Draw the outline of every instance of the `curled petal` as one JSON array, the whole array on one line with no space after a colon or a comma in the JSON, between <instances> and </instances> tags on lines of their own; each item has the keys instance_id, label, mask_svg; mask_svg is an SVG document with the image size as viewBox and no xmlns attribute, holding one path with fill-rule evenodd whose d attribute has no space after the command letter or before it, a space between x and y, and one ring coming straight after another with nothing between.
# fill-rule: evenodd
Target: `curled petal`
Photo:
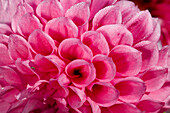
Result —
<instances>
[{"instance_id":1,"label":"curled petal","mask_svg":"<svg viewBox=\"0 0 170 113\"><path fill-rule=\"evenodd\" d=\"M53 40L50 36L39 29L35 30L30 34L30 35L28 39L28 42L31 46L33 50L37 53L44 55L49 55L53 52L55 48L55 44Z\"/></svg>"},{"instance_id":2,"label":"curled petal","mask_svg":"<svg viewBox=\"0 0 170 113\"><path fill-rule=\"evenodd\" d=\"M150 112L154 112L160 109L164 106L164 103L162 102L150 100L144 100L140 101L137 105L137 106L141 111Z\"/></svg>"},{"instance_id":3,"label":"curled petal","mask_svg":"<svg viewBox=\"0 0 170 113\"><path fill-rule=\"evenodd\" d=\"M41 29L42 26L38 19L39 18L37 18L33 15L29 13L25 13L27 14L24 14L18 22L18 31L21 35L22 34L27 37L36 29Z\"/></svg>"},{"instance_id":4,"label":"curled petal","mask_svg":"<svg viewBox=\"0 0 170 113\"><path fill-rule=\"evenodd\" d=\"M46 1L42 1L38 6L37 5L36 12L38 16L43 18L47 20L51 20L51 19L64 16L64 11L59 1L57 0L50 0Z\"/></svg>"},{"instance_id":5,"label":"curled petal","mask_svg":"<svg viewBox=\"0 0 170 113\"><path fill-rule=\"evenodd\" d=\"M111 24L121 24L122 20L122 18L119 8L114 6L110 6L106 7L102 9L94 16L93 23L93 27L92 29L96 30L98 28L104 25Z\"/></svg>"},{"instance_id":6,"label":"curled petal","mask_svg":"<svg viewBox=\"0 0 170 113\"><path fill-rule=\"evenodd\" d=\"M119 99L121 100L129 103L130 102L138 102L144 94L146 89L144 82L140 79L135 77L128 77L124 79L123 79L115 85L115 88L120 92L120 96Z\"/></svg>"},{"instance_id":7,"label":"curled petal","mask_svg":"<svg viewBox=\"0 0 170 113\"><path fill-rule=\"evenodd\" d=\"M117 24L113 25L107 25L103 26L98 29L97 30L97 31L102 33L105 37L109 45L110 49L111 49L117 45L130 45L130 47L133 43L133 37L130 31L126 29L123 25Z\"/></svg>"},{"instance_id":8,"label":"curled petal","mask_svg":"<svg viewBox=\"0 0 170 113\"><path fill-rule=\"evenodd\" d=\"M75 87L71 86L69 88L69 94L67 98L67 101L69 105L73 108L77 108L81 107L86 100L86 96L84 92L81 90Z\"/></svg>"},{"instance_id":9,"label":"curled petal","mask_svg":"<svg viewBox=\"0 0 170 113\"><path fill-rule=\"evenodd\" d=\"M0 34L0 43L6 45L7 45L9 40L9 36L2 34Z\"/></svg>"},{"instance_id":10,"label":"curled petal","mask_svg":"<svg viewBox=\"0 0 170 113\"><path fill-rule=\"evenodd\" d=\"M14 34L10 35L8 46L9 52L10 57L15 60L18 58L22 58L20 59L25 60L32 58L32 56L30 50L30 46L26 40L22 37L18 35Z\"/></svg>"},{"instance_id":11,"label":"curled petal","mask_svg":"<svg viewBox=\"0 0 170 113\"><path fill-rule=\"evenodd\" d=\"M71 39L66 39L62 42L60 44L58 48L59 54L62 58L69 60L72 60L70 61L77 59L84 59L90 61L93 56L93 54L90 49L91 48L89 48L85 45L78 39L74 38L69 38Z\"/></svg>"},{"instance_id":12,"label":"curled petal","mask_svg":"<svg viewBox=\"0 0 170 113\"><path fill-rule=\"evenodd\" d=\"M103 33L101 33L94 31L87 31L89 32L85 32L81 37L81 41L91 49L94 55L98 54L102 54L107 55L109 54L109 47L107 42L105 38L102 34Z\"/></svg>"},{"instance_id":13,"label":"curled petal","mask_svg":"<svg viewBox=\"0 0 170 113\"><path fill-rule=\"evenodd\" d=\"M156 65L158 61L159 54L157 44L149 41L143 41L139 43L138 43L134 46L135 48L136 49L142 52L142 66L141 71L143 71L149 69L151 67Z\"/></svg>"},{"instance_id":14,"label":"curled petal","mask_svg":"<svg viewBox=\"0 0 170 113\"><path fill-rule=\"evenodd\" d=\"M111 84L103 82L104 83L100 82L95 82L97 83L93 83L89 86L88 87L88 94L91 99L100 106L104 107L108 107L113 105L117 102L119 95L118 89L117 91Z\"/></svg>"},{"instance_id":15,"label":"curled petal","mask_svg":"<svg viewBox=\"0 0 170 113\"><path fill-rule=\"evenodd\" d=\"M116 71L116 67L114 63L111 58L104 55L97 55L93 57L92 62L94 65L96 69L96 78L100 81L107 82L113 80L114 76L115 78Z\"/></svg>"},{"instance_id":16,"label":"curled petal","mask_svg":"<svg viewBox=\"0 0 170 113\"><path fill-rule=\"evenodd\" d=\"M167 77L168 71L168 69L163 67L154 67L150 69L142 76L142 80L145 82L146 86L146 91L149 92L157 90L161 88L165 82Z\"/></svg>"},{"instance_id":17,"label":"curled petal","mask_svg":"<svg viewBox=\"0 0 170 113\"><path fill-rule=\"evenodd\" d=\"M65 70L68 76L71 80L75 86L81 87L85 87L89 85L93 80L94 82L94 80L96 76L96 71L93 64L91 63L86 62L88 61L78 59L76 60L75 60L70 63L66 66Z\"/></svg>"},{"instance_id":18,"label":"curled petal","mask_svg":"<svg viewBox=\"0 0 170 113\"><path fill-rule=\"evenodd\" d=\"M122 20L123 24L127 23L128 21L140 11L138 8L139 7L136 7L134 3L130 1L120 1L116 2L115 6L118 6L120 11L122 15Z\"/></svg>"},{"instance_id":19,"label":"curled petal","mask_svg":"<svg viewBox=\"0 0 170 113\"><path fill-rule=\"evenodd\" d=\"M134 44L135 43L139 41L150 35L153 31L153 23L152 18L149 12L150 11L145 10L147 11L142 11L140 12L128 21L126 24L127 29L132 32L134 40Z\"/></svg>"},{"instance_id":20,"label":"curled petal","mask_svg":"<svg viewBox=\"0 0 170 113\"><path fill-rule=\"evenodd\" d=\"M12 31L9 25L0 23L0 34L6 34L7 35L12 34Z\"/></svg>"},{"instance_id":21,"label":"curled petal","mask_svg":"<svg viewBox=\"0 0 170 113\"><path fill-rule=\"evenodd\" d=\"M117 71L123 74L131 76L135 75L139 73L142 65L142 59L141 52L129 46L123 45L119 45L117 46L111 50L110 55L109 53L109 57L112 57L112 59L116 66Z\"/></svg>"},{"instance_id":22,"label":"curled petal","mask_svg":"<svg viewBox=\"0 0 170 113\"><path fill-rule=\"evenodd\" d=\"M78 36L78 29L76 25L72 22L73 21L65 17L58 17L60 18L56 18L51 20L46 24L45 28L45 32L50 35L53 39L59 42L60 42L67 38L74 38Z\"/></svg>"}]
</instances>

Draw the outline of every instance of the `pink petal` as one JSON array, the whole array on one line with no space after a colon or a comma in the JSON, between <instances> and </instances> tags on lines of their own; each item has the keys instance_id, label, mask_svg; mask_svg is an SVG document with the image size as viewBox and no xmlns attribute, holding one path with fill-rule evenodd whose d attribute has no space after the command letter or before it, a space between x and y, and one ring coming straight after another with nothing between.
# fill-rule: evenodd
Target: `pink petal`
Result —
<instances>
[{"instance_id":1,"label":"pink petal","mask_svg":"<svg viewBox=\"0 0 170 113\"><path fill-rule=\"evenodd\" d=\"M121 100L129 103L130 102L138 102L144 94L146 89L144 82L140 79L136 77L128 77L123 79L115 85L115 88L120 92L120 96L119 99Z\"/></svg>"},{"instance_id":2,"label":"pink petal","mask_svg":"<svg viewBox=\"0 0 170 113\"><path fill-rule=\"evenodd\" d=\"M22 60L26 60L32 58L30 50L30 46L26 40L22 37L18 35L14 34L13 34L11 35L10 36L8 46L9 51L9 55L10 55L12 59L16 60L17 58L21 58Z\"/></svg>"},{"instance_id":3,"label":"pink petal","mask_svg":"<svg viewBox=\"0 0 170 113\"><path fill-rule=\"evenodd\" d=\"M135 48L136 49L142 52L142 66L141 71L144 71L150 68L151 67L156 65L158 61L159 53L158 49L157 44L149 41L143 41L139 43L138 43L134 46Z\"/></svg>"},{"instance_id":4,"label":"pink petal","mask_svg":"<svg viewBox=\"0 0 170 113\"><path fill-rule=\"evenodd\" d=\"M88 89L88 94L91 99L100 106L107 107L114 105L118 99L119 95L118 89L117 91L111 84L103 82L104 83L100 82L95 82L97 83L93 83L89 86L88 87L89 91Z\"/></svg>"},{"instance_id":5,"label":"pink petal","mask_svg":"<svg viewBox=\"0 0 170 113\"><path fill-rule=\"evenodd\" d=\"M120 9L120 11L122 15L122 22L125 24L126 23L134 16L140 11L138 8L139 7L136 7L134 3L130 1L119 1L117 2L116 2L115 6L118 6Z\"/></svg>"},{"instance_id":6,"label":"pink petal","mask_svg":"<svg viewBox=\"0 0 170 113\"><path fill-rule=\"evenodd\" d=\"M160 24L157 18L153 18L152 21L153 19L153 31L148 37L147 36L145 40L148 40L154 42L158 42L159 38L160 38L161 32Z\"/></svg>"},{"instance_id":7,"label":"pink petal","mask_svg":"<svg viewBox=\"0 0 170 113\"><path fill-rule=\"evenodd\" d=\"M13 63L13 62L9 56L8 49L5 45L0 43L0 66L9 65Z\"/></svg>"},{"instance_id":8,"label":"pink petal","mask_svg":"<svg viewBox=\"0 0 170 113\"><path fill-rule=\"evenodd\" d=\"M66 73L74 85L78 87L85 87L89 85L93 80L94 82L94 80L96 76L96 71L93 64L91 63L86 62L88 61L78 59L76 60L75 60L71 62L67 65L65 69Z\"/></svg>"},{"instance_id":9,"label":"pink petal","mask_svg":"<svg viewBox=\"0 0 170 113\"><path fill-rule=\"evenodd\" d=\"M60 89L59 87L53 95L53 98L64 98L68 96L69 94L69 90L68 89L64 87L60 87Z\"/></svg>"},{"instance_id":10,"label":"pink petal","mask_svg":"<svg viewBox=\"0 0 170 113\"><path fill-rule=\"evenodd\" d=\"M64 12L62 7L59 1L57 0L49 0L47 1L43 1L37 6L36 11L36 12L38 16L43 18L47 20L51 20L51 19L64 16Z\"/></svg>"},{"instance_id":11,"label":"pink petal","mask_svg":"<svg viewBox=\"0 0 170 113\"><path fill-rule=\"evenodd\" d=\"M53 19L48 22L45 27L45 32L50 35L53 39L59 42L60 42L67 38L74 38L78 36L78 29L76 25L69 19L65 17L61 17L59 18Z\"/></svg>"},{"instance_id":12,"label":"pink petal","mask_svg":"<svg viewBox=\"0 0 170 113\"><path fill-rule=\"evenodd\" d=\"M137 106L141 111L150 112L154 112L160 109L164 106L164 103L163 102L159 102L151 100L144 100L140 101L137 105Z\"/></svg>"},{"instance_id":13,"label":"pink petal","mask_svg":"<svg viewBox=\"0 0 170 113\"><path fill-rule=\"evenodd\" d=\"M118 7L113 6L110 6L106 7L102 9L94 16L93 23L93 28L91 29L95 30L100 27L104 25L113 24L121 24L122 20L122 17Z\"/></svg>"},{"instance_id":14,"label":"pink petal","mask_svg":"<svg viewBox=\"0 0 170 113\"><path fill-rule=\"evenodd\" d=\"M152 22L153 24L152 18L149 12L150 11L145 10L147 11L142 11L140 12L128 21L126 24L127 29L132 32L134 40L134 44L135 43L141 40L150 35L153 31L153 26Z\"/></svg>"},{"instance_id":15,"label":"pink petal","mask_svg":"<svg viewBox=\"0 0 170 113\"><path fill-rule=\"evenodd\" d=\"M7 113L9 108L10 108L11 104L10 104L7 102L0 100L0 109L1 113Z\"/></svg>"},{"instance_id":16,"label":"pink petal","mask_svg":"<svg viewBox=\"0 0 170 113\"><path fill-rule=\"evenodd\" d=\"M142 76L142 80L145 82L146 86L146 90L147 92L151 92L159 89L162 87L166 80L168 72L168 69L163 67L154 67L149 70Z\"/></svg>"},{"instance_id":17,"label":"pink petal","mask_svg":"<svg viewBox=\"0 0 170 113\"><path fill-rule=\"evenodd\" d=\"M93 113L101 113L100 107L93 101L88 97L87 96L87 100L91 106L92 112Z\"/></svg>"},{"instance_id":18,"label":"pink petal","mask_svg":"<svg viewBox=\"0 0 170 113\"><path fill-rule=\"evenodd\" d=\"M107 55L109 54L109 47L107 42L105 38L102 34L103 33L99 33L95 31L87 31L89 32L85 32L82 36L81 34L81 41L91 49L94 55L98 54L102 54Z\"/></svg>"},{"instance_id":19,"label":"pink petal","mask_svg":"<svg viewBox=\"0 0 170 113\"><path fill-rule=\"evenodd\" d=\"M9 36L2 34L0 34L0 43L6 45L7 45L9 40Z\"/></svg>"},{"instance_id":20,"label":"pink petal","mask_svg":"<svg viewBox=\"0 0 170 113\"><path fill-rule=\"evenodd\" d=\"M53 54L53 52L55 48L55 44L53 40L50 36L39 29L35 30L30 34L30 35L28 39L28 42L31 46L33 50L37 53L44 55L50 55L52 52Z\"/></svg>"},{"instance_id":21,"label":"pink petal","mask_svg":"<svg viewBox=\"0 0 170 113\"><path fill-rule=\"evenodd\" d=\"M25 0L25 2L29 4L30 6L31 4L31 7L35 10L38 5L39 4L44 0Z\"/></svg>"},{"instance_id":22,"label":"pink petal","mask_svg":"<svg viewBox=\"0 0 170 113\"><path fill-rule=\"evenodd\" d=\"M88 21L90 15L89 6L86 2L83 2L79 3L73 6L69 9L67 11L65 14L65 16L71 19L77 26L81 26L82 25L86 22Z\"/></svg>"},{"instance_id":23,"label":"pink petal","mask_svg":"<svg viewBox=\"0 0 170 113\"><path fill-rule=\"evenodd\" d=\"M12 34L12 31L9 25L0 23L0 34L3 34L8 35Z\"/></svg>"},{"instance_id":24,"label":"pink petal","mask_svg":"<svg viewBox=\"0 0 170 113\"><path fill-rule=\"evenodd\" d=\"M39 18L35 18L37 17L29 13L27 13L23 15L18 22L18 31L21 35L22 34L27 37L36 29L41 29L42 26L38 19Z\"/></svg>"},{"instance_id":25,"label":"pink petal","mask_svg":"<svg viewBox=\"0 0 170 113\"><path fill-rule=\"evenodd\" d=\"M99 0L101 1L97 0L91 0L91 4L90 11L91 12L90 17L90 21L98 11L106 6L111 5L111 4L116 2L118 0Z\"/></svg>"},{"instance_id":26,"label":"pink petal","mask_svg":"<svg viewBox=\"0 0 170 113\"><path fill-rule=\"evenodd\" d=\"M17 75L17 71L16 73L12 68L6 67L0 67L0 76L6 80L6 82L7 82L11 85L21 85L21 83L22 85L21 80L18 74Z\"/></svg>"},{"instance_id":27,"label":"pink petal","mask_svg":"<svg viewBox=\"0 0 170 113\"><path fill-rule=\"evenodd\" d=\"M29 12L29 13L33 13L33 11L32 7L28 4L26 3L22 3L24 4L19 4L17 7L16 13L15 14L12 19L11 25L12 29L16 34L17 31L17 26L19 21L23 15Z\"/></svg>"},{"instance_id":28,"label":"pink petal","mask_svg":"<svg viewBox=\"0 0 170 113\"><path fill-rule=\"evenodd\" d=\"M86 100L86 96L84 92L81 90L75 87L71 86L69 87L69 91L70 91L68 96L67 99L68 104L73 108L77 108L81 107Z\"/></svg>"},{"instance_id":29,"label":"pink petal","mask_svg":"<svg viewBox=\"0 0 170 113\"><path fill-rule=\"evenodd\" d=\"M119 103L121 104L116 104L108 108L102 108L102 113L142 113L140 110L133 105L125 103ZM108 110L108 112L104 112L107 110Z\"/></svg>"},{"instance_id":30,"label":"pink petal","mask_svg":"<svg viewBox=\"0 0 170 113\"><path fill-rule=\"evenodd\" d=\"M91 48L89 48L82 43L79 39L73 38L69 38L71 39L66 39L62 42L60 44L58 48L59 54L62 58L70 60L80 59L84 59L90 61L93 56L93 54L90 49Z\"/></svg>"},{"instance_id":31,"label":"pink petal","mask_svg":"<svg viewBox=\"0 0 170 113\"><path fill-rule=\"evenodd\" d=\"M100 80L98 81L107 82L113 80L114 76L115 78L116 71L116 67L114 63L111 58L104 55L97 55L93 57L92 62L94 65L96 69L96 79Z\"/></svg>"},{"instance_id":32,"label":"pink petal","mask_svg":"<svg viewBox=\"0 0 170 113\"><path fill-rule=\"evenodd\" d=\"M123 26L119 24L114 24L116 25L107 25L103 26L98 29L97 30L97 31L102 33L105 37L109 45L110 49L111 49L117 45L130 45L130 47L133 43L133 37L131 33L132 32L130 32Z\"/></svg>"},{"instance_id":33,"label":"pink petal","mask_svg":"<svg viewBox=\"0 0 170 113\"><path fill-rule=\"evenodd\" d=\"M139 73L142 65L142 59L141 52L140 52L137 50L129 46L123 45L119 45L117 46L111 50L111 51L109 55L109 57L112 57L112 59L116 66L117 71L123 74L131 76L135 75Z\"/></svg>"}]
</instances>

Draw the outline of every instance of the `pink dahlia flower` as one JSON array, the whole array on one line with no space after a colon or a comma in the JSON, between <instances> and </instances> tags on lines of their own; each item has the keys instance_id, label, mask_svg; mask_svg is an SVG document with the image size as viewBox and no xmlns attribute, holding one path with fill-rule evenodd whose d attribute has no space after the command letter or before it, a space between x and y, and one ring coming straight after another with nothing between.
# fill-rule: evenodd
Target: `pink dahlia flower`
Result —
<instances>
[{"instance_id":1,"label":"pink dahlia flower","mask_svg":"<svg viewBox=\"0 0 170 113\"><path fill-rule=\"evenodd\" d=\"M138 5L140 9L148 9L151 13L152 16L157 17L161 20L158 21L160 21L161 27L161 40L163 45L170 45L170 12L169 14L170 10L170 1L168 0L130 0L133 1Z\"/></svg>"},{"instance_id":2,"label":"pink dahlia flower","mask_svg":"<svg viewBox=\"0 0 170 113\"><path fill-rule=\"evenodd\" d=\"M22 1L18 0L14 1L10 0L0 0L0 7L0 57L0 109L1 113L162 113L170 108L170 74L168 70L170 66L169 46L165 46L159 50L157 45L160 35L160 26L157 19L151 17L149 11L140 11L133 3L128 1L104 0L26 0Z\"/></svg>"}]
</instances>

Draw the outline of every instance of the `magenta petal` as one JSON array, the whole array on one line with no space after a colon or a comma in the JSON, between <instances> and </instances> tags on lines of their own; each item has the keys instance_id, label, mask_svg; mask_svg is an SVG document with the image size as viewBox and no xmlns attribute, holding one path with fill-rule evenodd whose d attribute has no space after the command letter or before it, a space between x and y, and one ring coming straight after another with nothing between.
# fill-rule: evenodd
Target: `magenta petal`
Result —
<instances>
[{"instance_id":1,"label":"magenta petal","mask_svg":"<svg viewBox=\"0 0 170 113\"><path fill-rule=\"evenodd\" d=\"M139 73L142 65L142 59L141 52L129 46L123 45L119 45L117 46L111 50L110 55L109 53L109 57L112 57L112 59L116 66L117 71L123 74L131 76L135 75Z\"/></svg>"},{"instance_id":2,"label":"magenta petal","mask_svg":"<svg viewBox=\"0 0 170 113\"><path fill-rule=\"evenodd\" d=\"M51 19L64 16L64 12L62 7L59 1L57 0L49 0L47 1L43 1L37 6L36 11L36 12L38 16L43 18L47 20L51 20Z\"/></svg>"},{"instance_id":3,"label":"magenta petal","mask_svg":"<svg viewBox=\"0 0 170 113\"><path fill-rule=\"evenodd\" d=\"M92 112L93 113L101 113L100 107L93 101L88 97L87 96L87 100L91 106Z\"/></svg>"},{"instance_id":4,"label":"magenta petal","mask_svg":"<svg viewBox=\"0 0 170 113\"><path fill-rule=\"evenodd\" d=\"M100 82L96 82L98 83L93 83L87 88L89 89L88 92L90 98L96 103L100 106L107 107L114 105L117 101L119 96L119 94L118 90L114 89L116 88L111 85L111 84L103 82L104 83Z\"/></svg>"},{"instance_id":5,"label":"magenta petal","mask_svg":"<svg viewBox=\"0 0 170 113\"><path fill-rule=\"evenodd\" d=\"M168 69L163 67L154 67L152 68L145 73L142 77L142 80L145 82L146 86L146 91L149 92L157 90L161 88L165 82L167 77L168 71Z\"/></svg>"},{"instance_id":6,"label":"magenta petal","mask_svg":"<svg viewBox=\"0 0 170 113\"><path fill-rule=\"evenodd\" d=\"M70 60L80 59L84 59L90 61L93 56L93 54L90 49L91 48L89 48L85 45L78 39L74 38L69 38L71 39L66 39L62 42L60 44L58 48L59 54L62 58Z\"/></svg>"},{"instance_id":7,"label":"magenta petal","mask_svg":"<svg viewBox=\"0 0 170 113\"><path fill-rule=\"evenodd\" d=\"M74 85L78 87L85 87L89 85L93 80L94 82L94 80L96 76L96 71L93 64L91 63L86 62L88 61L78 59L76 60L75 60L71 62L67 65L65 69L66 73L71 80Z\"/></svg>"},{"instance_id":8,"label":"magenta petal","mask_svg":"<svg viewBox=\"0 0 170 113\"><path fill-rule=\"evenodd\" d=\"M58 17L60 18L56 18L51 20L46 24L45 28L45 32L50 35L53 39L59 42L60 42L67 38L74 38L78 36L78 29L76 25L72 22L73 21L65 17Z\"/></svg>"},{"instance_id":9,"label":"magenta petal","mask_svg":"<svg viewBox=\"0 0 170 113\"><path fill-rule=\"evenodd\" d=\"M140 12L128 21L126 24L127 29L132 32L134 40L134 44L135 43L139 41L150 35L153 31L153 23L152 18L149 12L150 11L145 10L147 11L142 11Z\"/></svg>"},{"instance_id":10,"label":"magenta petal","mask_svg":"<svg viewBox=\"0 0 170 113\"><path fill-rule=\"evenodd\" d=\"M160 109L164 106L164 103L163 102L159 102L151 100L144 100L140 101L137 105L137 106L141 111L150 112L154 112Z\"/></svg>"},{"instance_id":11,"label":"magenta petal","mask_svg":"<svg viewBox=\"0 0 170 113\"><path fill-rule=\"evenodd\" d=\"M95 31L87 31L89 32L85 32L81 37L81 41L91 49L94 55L98 54L102 54L107 55L109 54L109 47L107 42L105 38L102 34L103 33L99 33Z\"/></svg>"},{"instance_id":12,"label":"magenta petal","mask_svg":"<svg viewBox=\"0 0 170 113\"><path fill-rule=\"evenodd\" d=\"M68 104L73 108L77 108L81 107L86 100L86 96L84 92L81 90L75 87L71 86L69 87L69 91L70 91L68 96L67 99Z\"/></svg>"},{"instance_id":13,"label":"magenta petal","mask_svg":"<svg viewBox=\"0 0 170 113\"><path fill-rule=\"evenodd\" d=\"M26 40L22 37L18 35L14 34L12 35L10 35L8 46L9 51L9 55L10 55L12 59L16 60L17 58L21 58L22 60L26 60L32 58L32 56L30 50L30 46Z\"/></svg>"},{"instance_id":14,"label":"magenta petal","mask_svg":"<svg viewBox=\"0 0 170 113\"><path fill-rule=\"evenodd\" d=\"M41 29L42 26L38 19L39 18L35 18L37 17L29 13L25 13L27 14L24 14L18 22L18 31L21 35L22 34L27 37L36 29Z\"/></svg>"},{"instance_id":15,"label":"magenta petal","mask_svg":"<svg viewBox=\"0 0 170 113\"><path fill-rule=\"evenodd\" d=\"M136 77L128 77L124 79L123 79L115 85L115 88L120 92L120 96L119 99L121 100L129 103L130 102L138 102L144 94L146 89L144 82L140 79Z\"/></svg>"},{"instance_id":16,"label":"magenta petal","mask_svg":"<svg viewBox=\"0 0 170 113\"><path fill-rule=\"evenodd\" d=\"M7 45L9 40L9 36L2 34L0 34L0 43L6 45Z\"/></svg>"},{"instance_id":17,"label":"magenta petal","mask_svg":"<svg viewBox=\"0 0 170 113\"><path fill-rule=\"evenodd\" d=\"M28 39L28 42L31 46L33 50L37 53L44 55L49 55L53 52L55 48L55 44L53 40L50 36L39 29L35 30L30 34L30 35Z\"/></svg>"},{"instance_id":18,"label":"magenta petal","mask_svg":"<svg viewBox=\"0 0 170 113\"><path fill-rule=\"evenodd\" d=\"M10 104L7 102L0 100L0 109L1 113L7 113L9 108L10 108L11 104Z\"/></svg>"},{"instance_id":19,"label":"magenta petal","mask_svg":"<svg viewBox=\"0 0 170 113\"><path fill-rule=\"evenodd\" d=\"M124 25L126 22L127 22L140 11L135 5L133 2L129 1L122 0L124 1L120 1L116 2L115 6L118 6L122 15L122 21Z\"/></svg>"},{"instance_id":20,"label":"magenta petal","mask_svg":"<svg viewBox=\"0 0 170 113\"><path fill-rule=\"evenodd\" d=\"M104 55L97 55L93 57L92 62L94 65L96 69L96 77L99 81L106 82L113 80L114 76L115 78L116 71L116 67L114 63L111 58Z\"/></svg>"},{"instance_id":21,"label":"magenta petal","mask_svg":"<svg viewBox=\"0 0 170 113\"><path fill-rule=\"evenodd\" d=\"M109 45L110 49L111 49L117 45L130 45L130 47L133 43L133 37L130 31L126 29L123 25L117 24L113 25L107 25L103 26L98 29L97 30L97 31L102 33L105 37Z\"/></svg>"},{"instance_id":22,"label":"magenta petal","mask_svg":"<svg viewBox=\"0 0 170 113\"><path fill-rule=\"evenodd\" d=\"M21 83L22 85L21 80L18 74L17 75L17 71L16 73L12 68L6 67L0 67L0 76L6 80L6 82L10 84L11 85L21 85Z\"/></svg>"},{"instance_id":23,"label":"magenta petal","mask_svg":"<svg viewBox=\"0 0 170 113\"><path fill-rule=\"evenodd\" d=\"M122 20L122 17L118 7L113 6L110 6L106 7L102 9L94 16L93 23L93 28L91 29L95 30L100 27L104 25L113 24L121 24Z\"/></svg>"},{"instance_id":24,"label":"magenta petal","mask_svg":"<svg viewBox=\"0 0 170 113\"><path fill-rule=\"evenodd\" d=\"M134 46L135 48L136 49L142 52L142 66L141 71L143 71L149 69L151 67L156 65L158 61L159 53L158 49L157 44L149 41L142 41L138 43Z\"/></svg>"},{"instance_id":25,"label":"magenta petal","mask_svg":"<svg viewBox=\"0 0 170 113\"><path fill-rule=\"evenodd\" d=\"M7 35L12 34L12 31L9 25L0 23L0 34L6 34Z\"/></svg>"},{"instance_id":26,"label":"magenta petal","mask_svg":"<svg viewBox=\"0 0 170 113\"><path fill-rule=\"evenodd\" d=\"M13 62L9 56L8 49L5 45L0 43L0 66L9 65L12 63L13 63Z\"/></svg>"}]
</instances>

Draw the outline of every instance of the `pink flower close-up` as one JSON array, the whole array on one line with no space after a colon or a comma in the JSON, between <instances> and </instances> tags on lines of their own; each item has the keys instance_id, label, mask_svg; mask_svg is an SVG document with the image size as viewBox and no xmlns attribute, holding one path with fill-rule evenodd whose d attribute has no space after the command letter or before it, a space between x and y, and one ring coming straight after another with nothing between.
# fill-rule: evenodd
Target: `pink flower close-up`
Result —
<instances>
[{"instance_id":1,"label":"pink flower close-up","mask_svg":"<svg viewBox=\"0 0 170 113\"><path fill-rule=\"evenodd\" d=\"M0 3L0 112L3 113L162 113L170 110L170 45L163 46L163 42L160 41L161 33L161 27L159 19L151 16L149 10L140 10L132 1L102 0L1 0Z\"/></svg>"}]
</instances>

